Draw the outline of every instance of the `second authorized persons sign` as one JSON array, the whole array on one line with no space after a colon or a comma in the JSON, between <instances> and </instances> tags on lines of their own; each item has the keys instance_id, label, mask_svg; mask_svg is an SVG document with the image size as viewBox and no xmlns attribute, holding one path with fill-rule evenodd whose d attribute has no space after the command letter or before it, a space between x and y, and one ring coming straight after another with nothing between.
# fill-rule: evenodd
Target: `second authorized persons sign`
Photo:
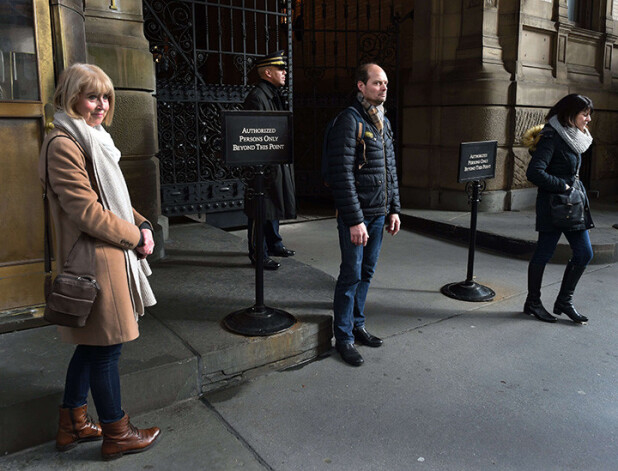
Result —
<instances>
[{"instance_id":1,"label":"second authorized persons sign","mask_svg":"<svg viewBox=\"0 0 618 471\"><path fill-rule=\"evenodd\" d=\"M223 154L225 163L230 166L260 165L292 163L293 155L291 134L292 130L292 113L285 111L246 111L222 111L222 120Z\"/></svg>"},{"instance_id":2,"label":"second authorized persons sign","mask_svg":"<svg viewBox=\"0 0 618 471\"><path fill-rule=\"evenodd\" d=\"M464 182L494 178L495 174L497 147L497 141L482 141L480 142L466 142L460 144L460 158L459 165L458 182Z\"/></svg>"}]
</instances>

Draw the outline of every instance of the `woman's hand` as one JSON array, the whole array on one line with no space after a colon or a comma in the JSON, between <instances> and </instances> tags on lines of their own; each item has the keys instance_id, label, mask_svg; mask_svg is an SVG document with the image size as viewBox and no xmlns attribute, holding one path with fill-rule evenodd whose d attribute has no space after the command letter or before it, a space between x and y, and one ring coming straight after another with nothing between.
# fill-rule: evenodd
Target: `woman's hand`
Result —
<instances>
[{"instance_id":1,"label":"woman's hand","mask_svg":"<svg viewBox=\"0 0 618 471\"><path fill-rule=\"evenodd\" d=\"M138 253L143 256L142 259L148 255L152 254L155 246L151 230L149 229L141 229L143 240L143 245L135 249Z\"/></svg>"}]
</instances>

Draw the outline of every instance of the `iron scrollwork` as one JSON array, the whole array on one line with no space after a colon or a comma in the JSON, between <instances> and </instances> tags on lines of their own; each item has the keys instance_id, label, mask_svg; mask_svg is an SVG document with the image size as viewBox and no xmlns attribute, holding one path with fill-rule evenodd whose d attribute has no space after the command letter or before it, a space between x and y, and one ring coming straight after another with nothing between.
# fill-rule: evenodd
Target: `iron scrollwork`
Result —
<instances>
[{"instance_id":1,"label":"iron scrollwork","mask_svg":"<svg viewBox=\"0 0 618 471\"><path fill-rule=\"evenodd\" d=\"M256 54L250 55L246 53L252 40L263 49L262 54L280 47L278 42L270 45L271 37L267 27L265 38L248 38L247 20L276 25L273 37L279 38L278 29L281 13L278 5L274 11L265 11L272 7L257 9L223 5L219 2L204 0L200 2L189 0L143 0L144 30L156 66L160 172L163 213L167 215L218 212L242 209L246 183L250 178L251 169L226 167L222 161L221 134L221 111L239 109L251 87L248 84L248 72L253 68ZM221 40L230 37L238 37L234 51L221 45ZM239 29L233 18L243 18Z\"/></svg>"}]
</instances>

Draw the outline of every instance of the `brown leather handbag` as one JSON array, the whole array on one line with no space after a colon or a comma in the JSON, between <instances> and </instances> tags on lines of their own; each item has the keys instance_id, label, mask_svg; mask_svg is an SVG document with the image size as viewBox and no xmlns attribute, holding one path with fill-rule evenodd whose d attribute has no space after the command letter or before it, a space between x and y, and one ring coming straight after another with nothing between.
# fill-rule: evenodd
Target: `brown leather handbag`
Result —
<instances>
[{"instance_id":1,"label":"brown leather handbag","mask_svg":"<svg viewBox=\"0 0 618 471\"><path fill-rule=\"evenodd\" d=\"M49 205L47 196L48 182L48 159L47 153L51 142L57 138L66 136L56 136L49 141L46 151L45 164L46 171L43 194L44 208L44 237L45 269L46 275L44 289L47 303L44 312L44 319L53 324L70 327L83 327L92 309L100 288L94 276L95 268L95 255L94 240L87 234L82 232L80 236L73 246L63 267L62 273L58 275L52 282L52 260L51 233L49 215Z\"/></svg>"}]
</instances>

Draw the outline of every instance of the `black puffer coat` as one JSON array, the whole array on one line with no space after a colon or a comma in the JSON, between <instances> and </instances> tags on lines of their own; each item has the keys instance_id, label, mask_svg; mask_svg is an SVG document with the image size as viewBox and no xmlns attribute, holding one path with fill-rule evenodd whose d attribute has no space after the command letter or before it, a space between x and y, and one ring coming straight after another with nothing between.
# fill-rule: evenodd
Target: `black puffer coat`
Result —
<instances>
[{"instance_id":1,"label":"black puffer coat","mask_svg":"<svg viewBox=\"0 0 618 471\"><path fill-rule=\"evenodd\" d=\"M348 226L360 224L366 218L397 213L401 211L392 129L389 120L384 117L384 137L382 137L360 103L355 99L353 105L362 114L365 124L364 135L366 163L359 170L359 153L356 152L359 117L352 110L346 109L339 115L330 131L327 150L329 181L329 185L332 190L335 206L344 223Z\"/></svg>"},{"instance_id":2,"label":"black puffer coat","mask_svg":"<svg viewBox=\"0 0 618 471\"><path fill-rule=\"evenodd\" d=\"M293 164L272 165L266 181L266 188L264 202L265 220L292 219L296 218L296 204L294 170ZM261 79L247 96L242 107L246 110L285 111L284 105L276 87L267 81ZM248 217L255 218L257 213L256 203L254 199L245 198L245 213ZM249 183L253 188L253 181Z\"/></svg>"},{"instance_id":3,"label":"black puffer coat","mask_svg":"<svg viewBox=\"0 0 618 471\"><path fill-rule=\"evenodd\" d=\"M535 150L531 152L532 157L527 170L527 179L538 187L536 203L536 230L541 232L561 230L552 225L550 210L550 198L552 194L565 192L565 185L573 186L580 166L581 158L580 154L575 153L551 125L546 124L541 132L540 138ZM590 212L587 195L586 197L585 214L585 222L575 226L569 230L582 230L594 227ZM581 188L586 193L582 183Z\"/></svg>"}]
</instances>

